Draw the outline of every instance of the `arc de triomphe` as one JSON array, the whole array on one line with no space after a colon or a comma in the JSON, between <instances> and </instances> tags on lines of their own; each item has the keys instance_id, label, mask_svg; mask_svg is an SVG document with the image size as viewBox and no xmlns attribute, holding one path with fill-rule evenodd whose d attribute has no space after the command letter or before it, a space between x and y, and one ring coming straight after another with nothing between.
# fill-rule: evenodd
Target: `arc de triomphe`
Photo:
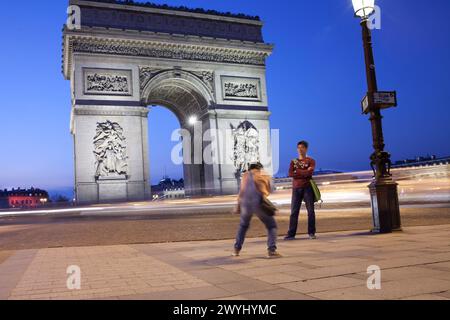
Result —
<instances>
[{"instance_id":1,"label":"arc de triomphe","mask_svg":"<svg viewBox=\"0 0 450 320\"><path fill-rule=\"evenodd\" d=\"M180 127L195 136L197 129L204 133L219 130L225 135L211 134L199 147L194 143L190 146L183 139L183 156L190 154L192 161L183 162L187 195L234 194L239 189L239 175L249 163L258 160L266 164L268 171L272 170L269 114L266 84L266 59L274 48L265 43L262 36L263 23L258 18L207 11L115 1L89 1L71 0L70 5L75 17L64 27L63 54L63 72L66 79L70 80L72 96L71 127L74 143L76 200L80 204L119 201L150 200L150 166L148 156L148 119L150 107L155 105L170 108L180 121ZM198 157L197 147L205 154L212 153L219 161L206 162L194 158ZM155 148L149 152L159 152ZM194 126L192 120L198 119Z\"/></svg>"}]
</instances>

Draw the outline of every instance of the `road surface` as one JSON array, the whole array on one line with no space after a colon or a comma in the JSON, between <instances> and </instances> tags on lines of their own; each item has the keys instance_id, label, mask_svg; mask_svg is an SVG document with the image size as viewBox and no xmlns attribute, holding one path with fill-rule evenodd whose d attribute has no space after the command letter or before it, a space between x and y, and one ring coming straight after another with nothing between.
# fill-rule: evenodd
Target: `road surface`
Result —
<instances>
[{"instance_id":1,"label":"road surface","mask_svg":"<svg viewBox=\"0 0 450 320\"><path fill-rule=\"evenodd\" d=\"M0 251L35 248L105 245L204 240L233 239L239 222L239 217L232 214L236 201L236 196L204 198L159 202L147 202L116 204L107 204L74 208L67 208L24 211L4 210L0 212ZM404 226L412 226L450 224L450 176L445 171L429 168L413 171L403 170L401 175L397 176L401 206L402 221ZM367 183L364 179L345 181L327 181L322 178L320 184L325 202L321 207L317 206L318 234L333 231L371 229L372 225L371 213ZM270 197L281 208L277 219L279 226L279 234L283 235L287 231L290 209L290 190L279 190ZM250 238L265 235L265 229L259 221L255 221L249 233ZM303 208L299 232L306 233L305 213Z\"/></svg>"}]
</instances>

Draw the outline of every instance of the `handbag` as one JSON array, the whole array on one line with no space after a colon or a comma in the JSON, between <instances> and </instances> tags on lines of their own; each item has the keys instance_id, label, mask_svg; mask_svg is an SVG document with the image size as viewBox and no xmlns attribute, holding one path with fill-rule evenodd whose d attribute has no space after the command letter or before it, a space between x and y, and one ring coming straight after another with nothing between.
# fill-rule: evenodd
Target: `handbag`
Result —
<instances>
[{"instance_id":1,"label":"handbag","mask_svg":"<svg viewBox=\"0 0 450 320\"><path fill-rule=\"evenodd\" d=\"M317 203L319 203L317 202L323 203L322 196L317 184L314 180L315 179L311 179L310 182L311 186L313 190L314 196L314 202Z\"/></svg>"},{"instance_id":2,"label":"handbag","mask_svg":"<svg viewBox=\"0 0 450 320\"><path fill-rule=\"evenodd\" d=\"M276 206L265 196L264 196L262 192L259 191L256 185L256 183L254 180L255 188L260 195L261 197L260 207L263 213L267 215L272 217L275 216L278 210Z\"/></svg>"},{"instance_id":3,"label":"handbag","mask_svg":"<svg viewBox=\"0 0 450 320\"><path fill-rule=\"evenodd\" d=\"M261 209L266 215L271 216L275 216L278 210L276 206L266 197L265 196L261 196Z\"/></svg>"}]
</instances>

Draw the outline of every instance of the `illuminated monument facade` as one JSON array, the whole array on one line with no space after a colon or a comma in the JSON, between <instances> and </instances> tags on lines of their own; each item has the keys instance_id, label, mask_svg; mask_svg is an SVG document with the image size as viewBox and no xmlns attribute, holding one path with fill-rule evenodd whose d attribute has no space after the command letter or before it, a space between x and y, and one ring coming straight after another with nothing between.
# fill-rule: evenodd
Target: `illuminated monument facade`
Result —
<instances>
[{"instance_id":1,"label":"illuminated monument facade","mask_svg":"<svg viewBox=\"0 0 450 320\"><path fill-rule=\"evenodd\" d=\"M148 145L148 119L151 106L162 106L168 108L177 116L181 128L192 134L212 132L217 129L224 134L211 134L198 145L183 140L184 169L186 193L192 195L234 194L238 191L240 174L248 164L258 160L266 164L268 171L272 171L269 112L266 83L266 60L273 50L272 46L264 42L262 35L263 23L256 17L227 14L209 11L116 1L89 1L71 0L71 7L78 16L74 16L75 25L67 24L64 29L63 46L63 71L65 79L70 80L72 97L71 127L74 143L76 200L81 204L115 201L136 201L150 199L150 173L149 152L159 152ZM202 162L202 153L208 157L208 152L215 161ZM196 159L200 147L200 161ZM192 125L192 119L197 119L197 124Z\"/></svg>"}]
</instances>

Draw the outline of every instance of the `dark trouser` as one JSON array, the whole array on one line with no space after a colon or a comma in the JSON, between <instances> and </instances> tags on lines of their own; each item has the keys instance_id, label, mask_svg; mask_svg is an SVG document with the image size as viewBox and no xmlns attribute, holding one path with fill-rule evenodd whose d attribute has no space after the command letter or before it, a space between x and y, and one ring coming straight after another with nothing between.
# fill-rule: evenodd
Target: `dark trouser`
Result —
<instances>
[{"instance_id":1,"label":"dark trouser","mask_svg":"<svg viewBox=\"0 0 450 320\"><path fill-rule=\"evenodd\" d=\"M268 250L273 251L277 250L277 224L275 218L264 213L260 208L259 202L253 203L245 203L245 202L241 204L241 220L239 229L237 234L235 248L240 251L243 247L248 229L249 229L251 220L253 215L256 214L259 219L264 223L268 232L268 239L267 243L268 247Z\"/></svg>"},{"instance_id":2,"label":"dark trouser","mask_svg":"<svg viewBox=\"0 0 450 320\"><path fill-rule=\"evenodd\" d=\"M292 202L292 208L290 222L290 228L288 234L289 237L295 237L297 233L299 216L303 200L305 201L306 206L308 214L308 232L311 236L316 234L316 219L314 203L314 194L313 190L311 186L304 187L306 188L301 188L293 189Z\"/></svg>"}]
</instances>

